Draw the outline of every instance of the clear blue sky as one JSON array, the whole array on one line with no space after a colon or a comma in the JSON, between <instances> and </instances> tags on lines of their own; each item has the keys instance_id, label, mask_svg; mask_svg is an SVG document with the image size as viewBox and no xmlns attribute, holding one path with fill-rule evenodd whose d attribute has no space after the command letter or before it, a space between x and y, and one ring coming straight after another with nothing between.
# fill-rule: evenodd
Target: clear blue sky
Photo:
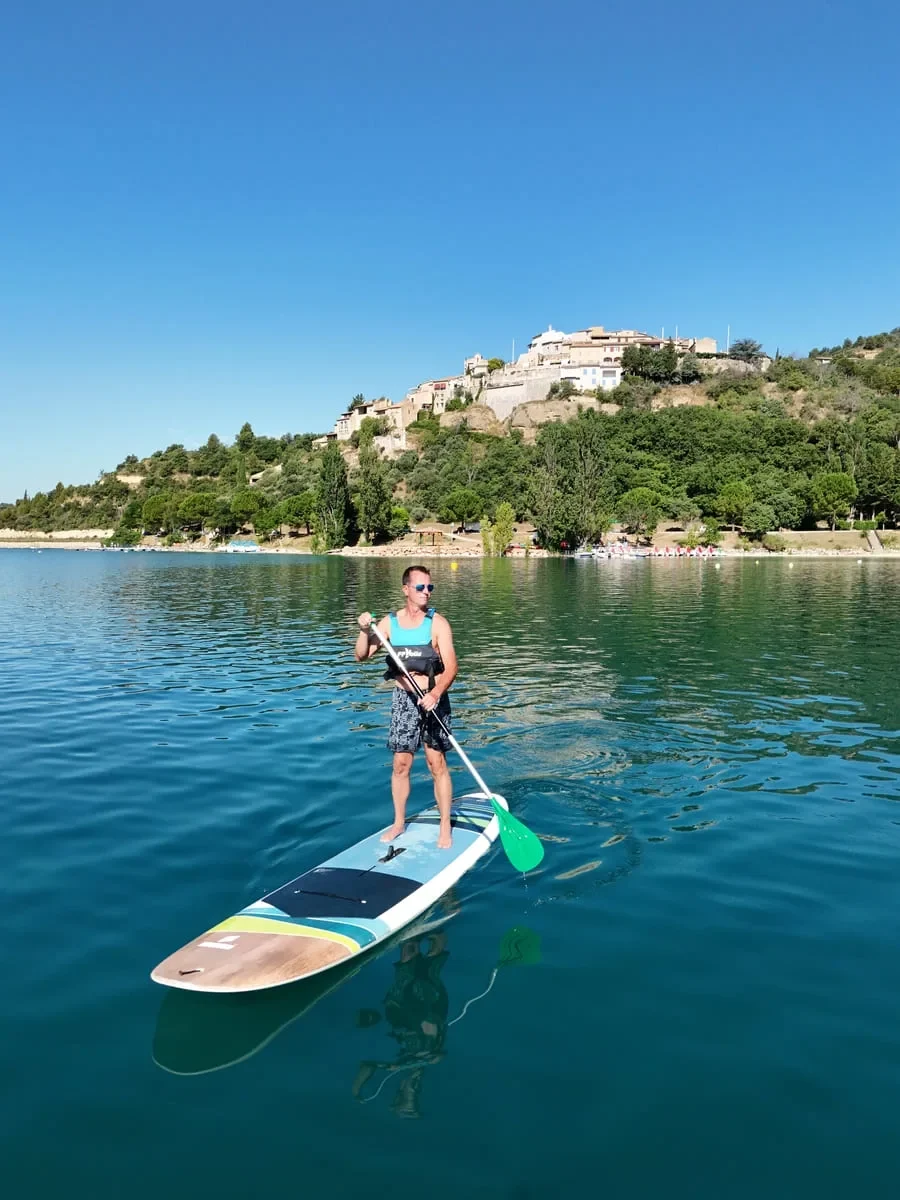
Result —
<instances>
[{"instance_id":1,"label":"clear blue sky","mask_svg":"<svg viewBox=\"0 0 900 1200\"><path fill-rule=\"evenodd\" d=\"M196 446L213 431L229 441L246 418L260 434L326 429L355 392L396 397L422 379L456 371L469 353L506 356L543 327L624 326L714 336L754 336L770 350L797 351L900 324L900 161L897 154L900 18L887 0L849 4L783 0L736 8L694 0L678 5L533 4L526 0L313 4L291 2L32 0L2 6L0 30L0 499L94 477L132 452L142 455L177 441Z\"/></svg>"}]
</instances>

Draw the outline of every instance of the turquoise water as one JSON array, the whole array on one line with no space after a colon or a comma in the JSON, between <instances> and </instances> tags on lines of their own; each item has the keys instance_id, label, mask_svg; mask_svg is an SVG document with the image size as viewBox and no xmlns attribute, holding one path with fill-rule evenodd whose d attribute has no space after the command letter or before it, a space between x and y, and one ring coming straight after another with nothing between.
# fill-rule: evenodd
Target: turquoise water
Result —
<instances>
[{"instance_id":1,"label":"turquoise water","mask_svg":"<svg viewBox=\"0 0 900 1200\"><path fill-rule=\"evenodd\" d=\"M895 629L900 563L819 561L599 563L528 561L437 565L435 602L453 621L462 667L454 698L457 729L486 778L547 842L544 867L524 882L497 852L467 876L422 925L350 974L232 1002L163 991L147 979L156 962L202 929L389 820L388 755L384 747L387 699L377 668L352 662L353 617L364 607L383 612L397 595L397 564L383 561L5 551L0 554L0 840L5 891L0 1056L4 1193L13 1196L246 1196L541 1197L565 1190L616 1197L807 1197L892 1194L900 1161L894 1130L900 1098L900 651ZM416 763L413 801L431 802L423 763Z\"/></svg>"}]
</instances>

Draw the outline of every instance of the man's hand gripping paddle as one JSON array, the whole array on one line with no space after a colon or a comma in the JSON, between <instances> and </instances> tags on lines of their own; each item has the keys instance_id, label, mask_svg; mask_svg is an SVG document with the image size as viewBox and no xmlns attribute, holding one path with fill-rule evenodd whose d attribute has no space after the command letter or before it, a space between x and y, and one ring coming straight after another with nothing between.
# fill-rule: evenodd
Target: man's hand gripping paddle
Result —
<instances>
[{"instance_id":1,"label":"man's hand gripping paddle","mask_svg":"<svg viewBox=\"0 0 900 1200\"><path fill-rule=\"evenodd\" d=\"M543 859L544 848L537 836L498 802L458 742L446 727L435 710L428 713L437 723L475 780L485 797L489 798L498 821L501 843L510 862L518 871L525 873L537 867ZM382 633L373 618L369 626L388 655L412 687L416 696L421 700L424 694L388 640Z\"/></svg>"}]
</instances>

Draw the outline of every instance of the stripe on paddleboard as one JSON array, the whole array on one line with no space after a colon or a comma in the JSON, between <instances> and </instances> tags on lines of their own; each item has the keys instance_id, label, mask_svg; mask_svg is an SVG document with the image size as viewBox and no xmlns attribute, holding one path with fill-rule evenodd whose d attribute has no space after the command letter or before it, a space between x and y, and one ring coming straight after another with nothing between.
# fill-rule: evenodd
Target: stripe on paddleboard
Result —
<instances>
[{"instance_id":1,"label":"stripe on paddleboard","mask_svg":"<svg viewBox=\"0 0 900 1200\"><path fill-rule=\"evenodd\" d=\"M214 928L214 932L273 933L289 936L301 936L333 942L343 946L352 953L358 952L360 946L353 938L330 930L294 922L285 922L267 918L237 915L227 919Z\"/></svg>"},{"instance_id":2,"label":"stripe on paddleboard","mask_svg":"<svg viewBox=\"0 0 900 1200\"><path fill-rule=\"evenodd\" d=\"M313 927L346 935L357 941L362 948L381 938L387 930L384 922L377 920L359 919L355 921L347 919L327 919L309 917L299 918L292 917L268 904L263 905L258 902L236 915L242 917L259 917L288 924L301 925L305 927Z\"/></svg>"}]
</instances>

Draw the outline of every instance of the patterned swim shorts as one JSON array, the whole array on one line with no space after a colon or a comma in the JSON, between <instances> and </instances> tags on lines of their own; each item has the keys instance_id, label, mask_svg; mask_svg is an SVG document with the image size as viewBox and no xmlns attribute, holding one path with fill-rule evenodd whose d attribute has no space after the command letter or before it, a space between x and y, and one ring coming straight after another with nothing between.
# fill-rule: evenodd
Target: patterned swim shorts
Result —
<instances>
[{"instance_id":1,"label":"patterned swim shorts","mask_svg":"<svg viewBox=\"0 0 900 1200\"><path fill-rule=\"evenodd\" d=\"M389 736L387 746L392 752L402 752L415 753L422 744L445 753L450 750L450 742L436 721L419 707L415 697L400 687L395 687L393 693ZM439 700L436 710L447 729L451 730L451 710L448 696L444 693Z\"/></svg>"}]
</instances>

